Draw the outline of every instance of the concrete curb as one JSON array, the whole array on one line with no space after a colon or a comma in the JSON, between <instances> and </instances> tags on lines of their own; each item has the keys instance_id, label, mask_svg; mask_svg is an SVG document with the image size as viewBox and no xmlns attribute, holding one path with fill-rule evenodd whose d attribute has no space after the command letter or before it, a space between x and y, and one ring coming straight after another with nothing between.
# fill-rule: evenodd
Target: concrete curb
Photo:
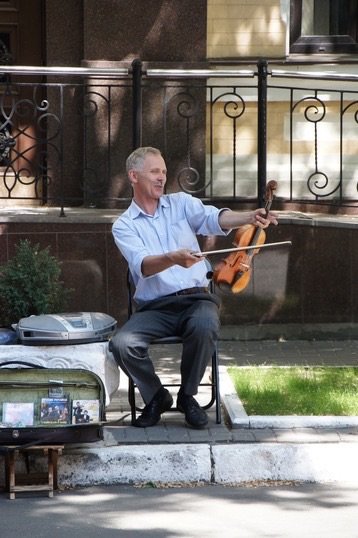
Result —
<instances>
[{"instance_id":1,"label":"concrete curb","mask_svg":"<svg viewBox=\"0 0 358 538\"><path fill-rule=\"evenodd\" d=\"M324 444L297 444L251 443L245 444L212 447L213 457L215 464L215 482L220 483L239 483L260 480L281 480L319 482L358 482L358 468L356 464L357 454L357 444L328 443Z\"/></svg>"},{"instance_id":2,"label":"concrete curb","mask_svg":"<svg viewBox=\"0 0 358 538\"><path fill-rule=\"evenodd\" d=\"M122 483L127 484L164 483L201 482L211 482L212 466L210 448L207 444L179 444L177 445L149 445L119 446L99 448L66 450L59 460L58 473L58 479L61 486L76 487L74 486L106 485Z\"/></svg>"},{"instance_id":3,"label":"concrete curb","mask_svg":"<svg viewBox=\"0 0 358 538\"><path fill-rule=\"evenodd\" d=\"M358 483L357 448L355 443L296 444L292 443L242 443L226 445L188 444L181 445L121 446L106 448L67 450L59 460L58 479L61 487L84 487L93 485L167 483L173 484L194 483L238 484L255 481L272 481L345 482Z\"/></svg>"}]
</instances>

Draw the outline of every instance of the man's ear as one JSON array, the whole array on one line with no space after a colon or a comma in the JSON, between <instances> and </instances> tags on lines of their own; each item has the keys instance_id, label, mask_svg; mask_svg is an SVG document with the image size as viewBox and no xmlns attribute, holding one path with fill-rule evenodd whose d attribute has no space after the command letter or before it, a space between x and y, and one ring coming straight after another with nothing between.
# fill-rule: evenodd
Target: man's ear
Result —
<instances>
[{"instance_id":1,"label":"man's ear","mask_svg":"<svg viewBox=\"0 0 358 538\"><path fill-rule=\"evenodd\" d=\"M131 183L131 184L139 182L138 181L137 174L135 170L129 170L128 172L128 176Z\"/></svg>"}]
</instances>

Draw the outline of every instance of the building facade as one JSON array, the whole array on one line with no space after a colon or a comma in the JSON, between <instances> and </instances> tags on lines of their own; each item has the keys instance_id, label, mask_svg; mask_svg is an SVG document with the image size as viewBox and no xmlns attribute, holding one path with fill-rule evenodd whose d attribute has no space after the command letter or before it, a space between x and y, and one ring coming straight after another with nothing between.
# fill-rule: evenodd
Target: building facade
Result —
<instances>
[{"instance_id":1,"label":"building facade","mask_svg":"<svg viewBox=\"0 0 358 538\"><path fill-rule=\"evenodd\" d=\"M114 217L129 203L130 193L124 167L125 158L136 143L160 146L167 158L170 178L169 191L183 189L216 204L234 207L253 207L258 201L259 180L278 180L277 206L286 212L279 228L268 231L270 240L292 239L292 250L260 254L255 263L255 278L241 297L223 296L223 323L232 325L338 323L355 324L358 314L358 292L354 277L357 261L355 253L356 230L352 219L356 212L358 135L357 122L357 1L295 0L88 0L5 0L0 2L0 50L2 66L35 66L65 70L61 73L2 73L2 135L5 139L0 178L0 264L10 258L19 239L27 237L51 249L62 261L65 282L76 290L70 309L107 311L121 322L126 317L125 263L114 247L110 231ZM141 108L139 136L133 118L133 61L140 60ZM265 119L258 119L259 85L258 64L265 60ZM339 249L344 285L336 287L332 267ZM351 219L325 220L327 214L351 214ZM61 203L65 205L65 217L53 213ZM195 78L187 73L197 70L208 75ZM321 214L318 220L305 214L315 211ZM108 70L100 78L94 74L96 69ZM230 240L218 242L214 246L230 246ZM305 216L301 219L287 212L294 210ZM110 73L116 69L125 73L118 77ZM265 147L259 147L263 130ZM76 68L88 70L79 76Z\"/></svg>"}]
</instances>

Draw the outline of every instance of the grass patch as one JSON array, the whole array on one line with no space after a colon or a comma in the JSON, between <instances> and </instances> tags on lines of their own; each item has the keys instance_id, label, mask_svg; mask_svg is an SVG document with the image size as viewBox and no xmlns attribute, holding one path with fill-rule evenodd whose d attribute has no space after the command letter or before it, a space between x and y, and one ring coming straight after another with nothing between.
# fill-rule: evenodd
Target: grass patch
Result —
<instances>
[{"instance_id":1,"label":"grass patch","mask_svg":"<svg viewBox=\"0 0 358 538\"><path fill-rule=\"evenodd\" d=\"M350 367L230 367L228 371L239 397L243 404L248 415L307 415L358 416L358 368Z\"/></svg>"}]
</instances>

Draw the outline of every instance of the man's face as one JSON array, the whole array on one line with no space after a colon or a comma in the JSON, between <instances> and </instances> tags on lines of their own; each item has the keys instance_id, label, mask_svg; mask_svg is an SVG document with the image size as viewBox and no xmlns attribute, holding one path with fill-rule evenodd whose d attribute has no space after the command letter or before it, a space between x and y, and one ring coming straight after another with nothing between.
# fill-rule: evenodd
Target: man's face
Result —
<instances>
[{"instance_id":1,"label":"man's face","mask_svg":"<svg viewBox=\"0 0 358 538\"><path fill-rule=\"evenodd\" d=\"M140 196L141 198L158 200L163 193L167 178L167 172L164 159L160 155L148 154L145 159L141 170L131 170L129 174L134 191L136 196Z\"/></svg>"}]
</instances>

